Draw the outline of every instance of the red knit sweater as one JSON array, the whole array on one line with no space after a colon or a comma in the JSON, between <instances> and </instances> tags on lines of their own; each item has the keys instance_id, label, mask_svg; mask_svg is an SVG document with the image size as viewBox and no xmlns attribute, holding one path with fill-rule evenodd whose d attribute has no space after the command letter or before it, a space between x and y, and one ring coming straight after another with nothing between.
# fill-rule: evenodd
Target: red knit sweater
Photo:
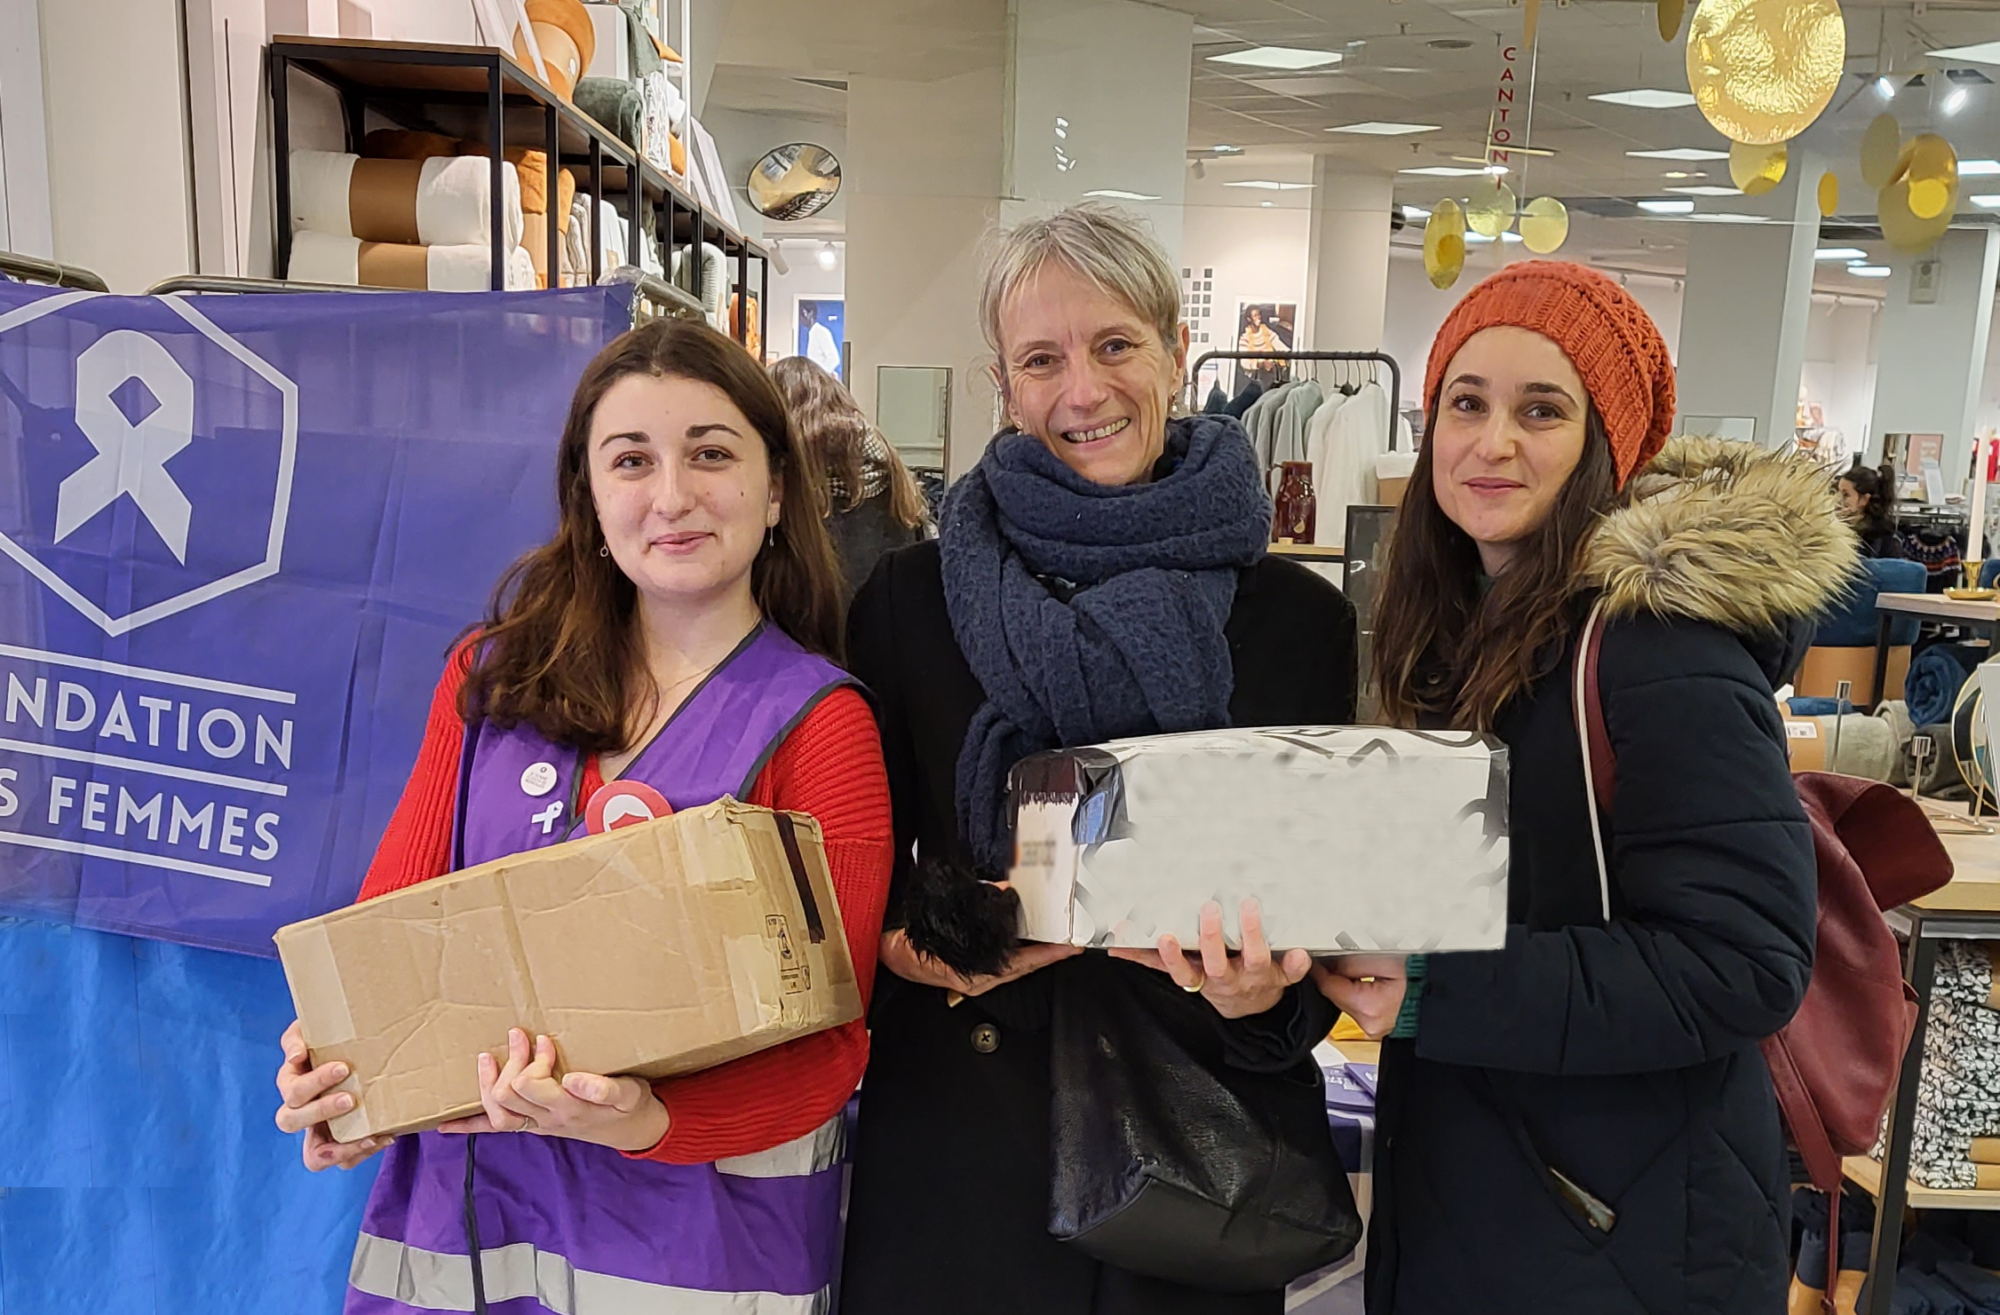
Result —
<instances>
[{"instance_id":1,"label":"red knit sweater","mask_svg":"<svg viewBox=\"0 0 2000 1315\"><path fill-rule=\"evenodd\" d=\"M893 842L890 800L878 733L866 701L851 689L827 696L790 734L758 777L748 803L811 814L821 824L832 882L864 1001L870 992L891 867ZM856 1088L866 1065L868 1041L864 1022L857 1020L703 1072L654 1084L672 1120L666 1137L639 1157L678 1163L697 1163L764 1150L809 1133L839 1113ZM449 662L434 697L416 765L371 864L358 899L369 899L449 872L457 780L464 730L455 705L469 659L464 649ZM581 791L585 799L603 782L594 756L587 761Z\"/></svg>"}]
</instances>

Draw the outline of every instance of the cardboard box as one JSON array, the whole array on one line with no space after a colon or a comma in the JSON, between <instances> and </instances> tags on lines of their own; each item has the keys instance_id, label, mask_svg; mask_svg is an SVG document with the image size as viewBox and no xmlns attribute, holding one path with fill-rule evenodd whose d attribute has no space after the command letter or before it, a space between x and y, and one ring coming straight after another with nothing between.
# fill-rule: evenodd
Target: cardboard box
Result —
<instances>
[{"instance_id":1,"label":"cardboard box","mask_svg":"<svg viewBox=\"0 0 2000 1315\"><path fill-rule=\"evenodd\" d=\"M1022 901L1025 938L1082 945L1151 947L1165 931L1194 946L1201 904L1212 899L1222 904L1226 939L1236 946L1241 900L1256 897L1270 944L1330 953L1371 950L1417 952L1498 948L1504 942L1507 908L1507 752L1499 741L1480 735L1325 726L1226 730L1141 738L1035 755L1017 764L1010 778L1018 847L1011 880Z\"/></svg>"},{"instance_id":2,"label":"cardboard box","mask_svg":"<svg viewBox=\"0 0 2000 1315\"><path fill-rule=\"evenodd\" d=\"M278 930L275 938L314 1065L343 1060L353 1072L341 1089L357 1097L357 1109L330 1124L338 1141L421 1130L478 1111L477 1054L504 1054L511 1026L554 1037L564 1069L659 1078L708 1067L861 1017L860 997L816 822L803 814L780 814L725 799L699 809L483 864Z\"/></svg>"}]
</instances>

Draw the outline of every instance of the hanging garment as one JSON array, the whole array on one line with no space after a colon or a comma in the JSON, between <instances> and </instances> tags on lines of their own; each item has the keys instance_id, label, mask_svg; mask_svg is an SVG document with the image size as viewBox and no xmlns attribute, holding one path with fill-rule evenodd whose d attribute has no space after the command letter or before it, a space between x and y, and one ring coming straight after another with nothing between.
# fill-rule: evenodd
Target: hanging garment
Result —
<instances>
[{"instance_id":1,"label":"hanging garment","mask_svg":"<svg viewBox=\"0 0 2000 1315\"><path fill-rule=\"evenodd\" d=\"M1243 426L1250 439L1261 472L1270 468L1278 409L1295 384L1287 383L1267 390L1249 408L1243 418Z\"/></svg>"},{"instance_id":2,"label":"hanging garment","mask_svg":"<svg viewBox=\"0 0 2000 1315\"><path fill-rule=\"evenodd\" d=\"M1307 458L1312 464L1318 504L1318 544L1343 547L1348 506L1373 505L1378 501L1376 458L1389 450L1390 409L1387 394L1377 383L1369 382L1338 407L1323 407L1309 434ZM1411 446L1406 422L1397 417L1399 447Z\"/></svg>"},{"instance_id":3,"label":"hanging garment","mask_svg":"<svg viewBox=\"0 0 2000 1315\"><path fill-rule=\"evenodd\" d=\"M1307 429L1325 399L1324 391L1316 381L1308 379L1297 382L1288 392L1275 420L1268 469L1273 469L1285 462L1302 462L1307 460Z\"/></svg>"},{"instance_id":4,"label":"hanging garment","mask_svg":"<svg viewBox=\"0 0 2000 1315\"><path fill-rule=\"evenodd\" d=\"M1216 415L1225 414L1229 399L1222 389L1219 381L1212 384L1202 409L1204 414Z\"/></svg>"},{"instance_id":5,"label":"hanging garment","mask_svg":"<svg viewBox=\"0 0 2000 1315\"><path fill-rule=\"evenodd\" d=\"M1254 378L1246 378L1234 398L1230 400L1224 409L1223 413L1242 421L1251 407L1264 393L1264 386Z\"/></svg>"},{"instance_id":6,"label":"hanging garment","mask_svg":"<svg viewBox=\"0 0 2000 1315\"><path fill-rule=\"evenodd\" d=\"M466 1227L467 1198L476 1209L486 1295L496 1311L585 1315L641 1309L755 1309L777 1315L806 1315L825 1310L839 1238L842 1120L838 1115L821 1128L766 1152L709 1163L684 1165L637 1159L581 1140L520 1134L465 1136L428 1132L398 1138L385 1153L356 1247L347 1310L377 1315L472 1309L473 1273ZM623 774L657 787L677 810L698 806L727 794L746 796L770 752L812 707L851 678L766 624L745 641L685 704ZM506 731L484 723L466 734L454 855L458 868L559 843L579 812L584 755L551 743L525 724ZM542 762L556 768L558 786L543 797L523 794L523 769ZM542 806L557 800L560 824Z\"/></svg>"}]
</instances>

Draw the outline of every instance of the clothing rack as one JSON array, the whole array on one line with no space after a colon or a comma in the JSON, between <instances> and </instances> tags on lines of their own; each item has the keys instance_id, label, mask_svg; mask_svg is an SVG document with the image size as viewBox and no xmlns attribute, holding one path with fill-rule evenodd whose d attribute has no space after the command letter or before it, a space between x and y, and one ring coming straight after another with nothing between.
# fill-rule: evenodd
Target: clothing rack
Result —
<instances>
[{"instance_id":1,"label":"clothing rack","mask_svg":"<svg viewBox=\"0 0 2000 1315\"><path fill-rule=\"evenodd\" d=\"M1191 407L1198 407L1199 399L1195 396L1201 371L1210 361L1276 361L1291 362L1386 365L1389 373L1388 395L1389 413L1388 451L1396 450L1397 421L1400 411L1400 369L1395 359L1384 352L1288 351L1269 352L1213 351L1205 353L1195 361L1190 371L1188 389ZM1375 372L1370 370L1368 382L1376 382Z\"/></svg>"}]
</instances>

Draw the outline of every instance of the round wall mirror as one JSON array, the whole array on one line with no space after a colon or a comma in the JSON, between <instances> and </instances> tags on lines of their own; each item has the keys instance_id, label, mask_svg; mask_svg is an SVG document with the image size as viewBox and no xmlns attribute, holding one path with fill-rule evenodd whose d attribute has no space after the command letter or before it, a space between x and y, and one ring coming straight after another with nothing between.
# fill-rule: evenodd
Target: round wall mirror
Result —
<instances>
[{"instance_id":1,"label":"round wall mirror","mask_svg":"<svg viewBox=\"0 0 2000 1315\"><path fill-rule=\"evenodd\" d=\"M832 200L840 188L841 172L838 159L824 147L806 143L793 143L774 149L762 157L752 169L746 186L751 204L762 215L773 220L800 220L821 212Z\"/></svg>"}]
</instances>

